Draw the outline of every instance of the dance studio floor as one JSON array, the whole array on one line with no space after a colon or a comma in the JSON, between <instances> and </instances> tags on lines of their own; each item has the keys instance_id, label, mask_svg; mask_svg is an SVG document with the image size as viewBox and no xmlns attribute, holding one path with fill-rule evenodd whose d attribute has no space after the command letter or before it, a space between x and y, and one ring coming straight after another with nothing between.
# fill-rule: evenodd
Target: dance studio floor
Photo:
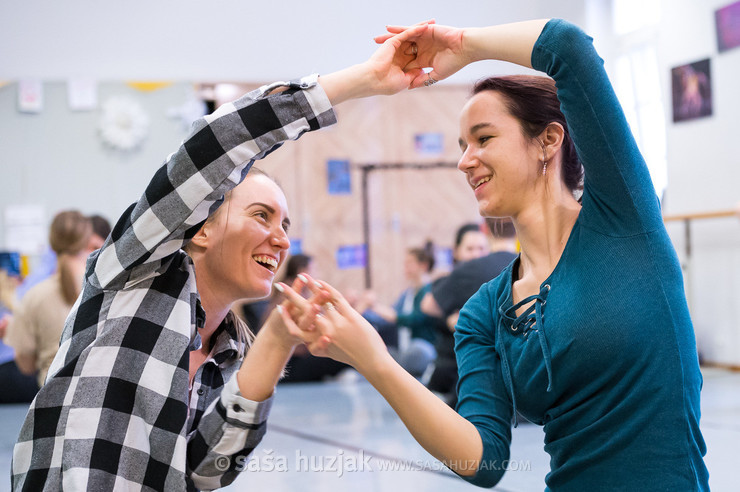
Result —
<instances>
[{"instance_id":1,"label":"dance studio floor","mask_svg":"<svg viewBox=\"0 0 740 492\"><path fill-rule=\"evenodd\" d=\"M417 444L390 408L372 387L359 377L349 376L336 381L313 384L280 385L265 438L248 461L243 462L244 472L226 491L259 490L275 492L303 490L320 491L386 492L415 490L429 492L444 491L481 490L452 475ZM704 368L704 388L702 394L702 428L708 448L706 457L712 490L716 492L737 490L740 449L740 373ZM525 492L543 490L549 460L543 449L543 434L540 427L524 423L514 430L511 456L504 478L493 491ZM7 478L10 465L12 446L26 409L26 405L0 405L0 469ZM0 491L9 489L8 478L0 481Z\"/></svg>"}]
</instances>

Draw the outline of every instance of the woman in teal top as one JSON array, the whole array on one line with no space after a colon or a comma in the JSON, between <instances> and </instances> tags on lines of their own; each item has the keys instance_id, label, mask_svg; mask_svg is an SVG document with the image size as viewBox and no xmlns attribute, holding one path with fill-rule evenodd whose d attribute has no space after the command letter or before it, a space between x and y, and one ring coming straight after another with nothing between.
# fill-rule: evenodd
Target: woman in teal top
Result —
<instances>
[{"instance_id":1,"label":"woman in teal top","mask_svg":"<svg viewBox=\"0 0 740 492\"><path fill-rule=\"evenodd\" d=\"M551 471L545 478L548 490L708 490L708 472L702 460L706 450L699 426L701 377L679 264L665 229L651 179L591 39L576 27L562 20L543 20L483 28L460 29L431 25L409 48L418 55L408 68L433 67L431 73L417 76L412 88L444 79L470 62L485 59L505 60L546 72L557 86L557 99L550 79L518 76L480 81L461 115L460 143L463 153L458 166L474 190L482 216L512 216L521 245L521 255L498 277L483 286L462 309L456 329L456 353L460 370L458 414L447 410L394 366L373 334L330 286L322 284L334 298L325 315L305 337L313 350L352 363L388 399L412 433L428 451L470 482L489 487L501 480L509 454L511 424L517 412L545 428L545 449L551 457ZM579 159L585 171L581 203L574 198ZM549 115L546 121L534 121L537 115Z\"/></svg>"}]
</instances>

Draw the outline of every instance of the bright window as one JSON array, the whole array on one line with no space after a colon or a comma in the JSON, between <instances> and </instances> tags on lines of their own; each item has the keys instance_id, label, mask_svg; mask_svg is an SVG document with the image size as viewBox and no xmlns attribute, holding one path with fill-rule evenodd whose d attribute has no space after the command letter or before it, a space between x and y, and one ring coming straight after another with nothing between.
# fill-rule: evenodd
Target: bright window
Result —
<instances>
[{"instance_id":1,"label":"bright window","mask_svg":"<svg viewBox=\"0 0 740 492\"><path fill-rule=\"evenodd\" d=\"M666 122L655 43L655 25L660 19L660 0L613 0L613 27L616 37L616 45L614 66L614 87L641 152L647 163L658 196L662 198L667 184Z\"/></svg>"}]
</instances>

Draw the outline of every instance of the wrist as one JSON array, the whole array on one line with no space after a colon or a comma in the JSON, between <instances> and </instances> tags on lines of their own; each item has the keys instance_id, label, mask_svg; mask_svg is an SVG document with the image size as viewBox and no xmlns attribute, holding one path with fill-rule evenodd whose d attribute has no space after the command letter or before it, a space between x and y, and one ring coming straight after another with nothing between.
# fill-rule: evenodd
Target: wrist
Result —
<instances>
[{"instance_id":1,"label":"wrist","mask_svg":"<svg viewBox=\"0 0 740 492\"><path fill-rule=\"evenodd\" d=\"M475 27L462 29L462 58L465 62L465 65L492 58L485 52L488 46L485 40L485 28Z\"/></svg>"},{"instance_id":2,"label":"wrist","mask_svg":"<svg viewBox=\"0 0 740 492\"><path fill-rule=\"evenodd\" d=\"M372 385L374 381L381 381L385 379L387 374L393 370L393 365L397 364L386 348L385 350L372 354L366 360L360 361L358 360L355 367Z\"/></svg>"},{"instance_id":3,"label":"wrist","mask_svg":"<svg viewBox=\"0 0 740 492\"><path fill-rule=\"evenodd\" d=\"M273 323L266 323L258 333L254 343L263 343L268 348L288 355L288 358L293 351L300 342L288 334L276 328Z\"/></svg>"},{"instance_id":4,"label":"wrist","mask_svg":"<svg viewBox=\"0 0 740 492\"><path fill-rule=\"evenodd\" d=\"M325 75L319 77L319 82L333 106L350 99L365 97L373 95L370 82L369 71L364 64L354 65L336 72Z\"/></svg>"}]
</instances>

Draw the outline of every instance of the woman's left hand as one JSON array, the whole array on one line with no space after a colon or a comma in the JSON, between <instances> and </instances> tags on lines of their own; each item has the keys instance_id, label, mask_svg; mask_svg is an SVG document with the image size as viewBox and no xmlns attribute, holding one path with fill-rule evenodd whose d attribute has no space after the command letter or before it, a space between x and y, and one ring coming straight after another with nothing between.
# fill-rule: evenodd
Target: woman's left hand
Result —
<instances>
[{"instance_id":1,"label":"woman's left hand","mask_svg":"<svg viewBox=\"0 0 740 492\"><path fill-rule=\"evenodd\" d=\"M325 311L312 319L304 316L296 323L286 310L283 311L283 319L289 330L304 341L313 355L328 357L351 365L366 375L381 367L390 356L384 343L374 327L357 312L338 291L328 284L321 282L310 288L329 294L330 300L323 305ZM287 295L288 301L301 303L299 294L292 292Z\"/></svg>"},{"instance_id":2,"label":"woman's left hand","mask_svg":"<svg viewBox=\"0 0 740 492\"><path fill-rule=\"evenodd\" d=\"M291 331L284 321L280 311L286 311L291 318L303 320L303 325L306 330L310 330L321 309L320 306L330 298L328 292L316 288L310 299L306 299L296 293L302 291L310 280L304 276L304 280L299 276L293 283L292 288L282 283L276 284L276 288L288 296L294 294L292 301L286 299L272 311L265 322L263 329L270 330L281 342L285 347L291 349L304 342L303 330Z\"/></svg>"},{"instance_id":3,"label":"woman's left hand","mask_svg":"<svg viewBox=\"0 0 740 492\"><path fill-rule=\"evenodd\" d=\"M410 87L412 81L420 78L423 73L422 68L410 68L411 62L416 58L417 54L414 50L415 42L428 28L428 23L420 23L386 39L368 60L340 71L320 76L319 82L332 104L336 105L349 99L360 98L378 95L392 95Z\"/></svg>"}]
</instances>

